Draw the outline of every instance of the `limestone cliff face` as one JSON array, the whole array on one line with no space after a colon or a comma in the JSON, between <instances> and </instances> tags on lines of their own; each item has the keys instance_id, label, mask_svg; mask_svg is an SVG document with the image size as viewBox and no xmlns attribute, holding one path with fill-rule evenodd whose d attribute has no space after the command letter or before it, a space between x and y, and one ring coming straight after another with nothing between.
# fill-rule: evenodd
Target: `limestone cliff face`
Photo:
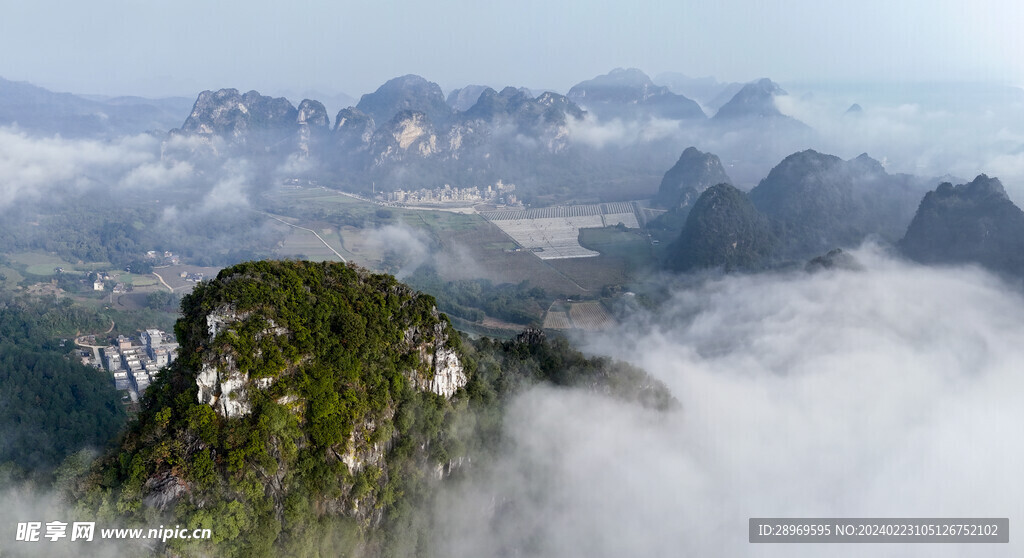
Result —
<instances>
[{"instance_id":1,"label":"limestone cliff face","mask_svg":"<svg viewBox=\"0 0 1024 558\"><path fill-rule=\"evenodd\" d=\"M702 192L714 185L722 183L732 184L718 156L711 153L704 153L692 146L684 150L676 164L664 175L657 195L651 202L662 208L683 210L687 213Z\"/></svg>"},{"instance_id":2,"label":"limestone cliff face","mask_svg":"<svg viewBox=\"0 0 1024 558\"><path fill-rule=\"evenodd\" d=\"M982 174L969 183L955 186L947 182L925 195L899 246L904 255L920 262L949 264L978 263L994 270L1019 277L1024 276L1024 212L1010 200L999 180Z\"/></svg>"},{"instance_id":3,"label":"limestone cliff face","mask_svg":"<svg viewBox=\"0 0 1024 558\"><path fill-rule=\"evenodd\" d=\"M527 89L507 87L498 92L486 87L477 92L468 91L458 104L467 108L461 112L446 103L438 85L411 74L388 81L373 93L364 95L356 107L343 108L337 115L333 127L322 102L304 99L296 109L287 99L228 89L200 93L187 120L170 134L192 137L188 145L199 145L204 156L242 155L265 165L276 165L292 176L318 178L322 173L343 175L356 184L376 183L378 187L436 187L448 180L456 186L477 185L519 174L530 175L536 172L532 159L572 156L570 129L572 122L582 119L585 111L563 95L547 92L535 97Z\"/></svg>"},{"instance_id":4,"label":"limestone cliff face","mask_svg":"<svg viewBox=\"0 0 1024 558\"><path fill-rule=\"evenodd\" d=\"M202 283L181 303L183 316L176 325L182 356L151 391L163 400L148 405L166 405L166 416L149 409L148 436L169 441L160 448L174 448L176 462L193 464L187 471L170 465L172 460L143 455L147 468L133 497L141 505L169 511L185 498L198 510L212 501L266 498L269 508L280 514L289 495L307 490L297 469L316 462L338 488L318 494L317 513L346 516L369 525L379 521L390 497L387 488L396 458L406 467L420 467L429 474L439 464L450 470L450 457L434 430L420 418L426 413L451 408L450 400L460 397L469 380L458 335L429 298L387 276L338 263L290 262L250 262L225 269L213 281ZM260 497L238 484L239 474L265 487ZM400 444L407 448L399 459L390 451Z\"/></svg>"},{"instance_id":5,"label":"limestone cliff face","mask_svg":"<svg viewBox=\"0 0 1024 558\"><path fill-rule=\"evenodd\" d=\"M253 90L241 95L237 89L223 89L216 91L204 91L200 93L189 116L181 128L182 132L201 135L215 135L227 138L243 143L249 140L250 135L261 131L282 130L292 133L296 126L298 111L287 99L264 96Z\"/></svg>"},{"instance_id":6,"label":"limestone cliff face","mask_svg":"<svg viewBox=\"0 0 1024 558\"><path fill-rule=\"evenodd\" d=\"M420 357L421 361L425 363L430 373L426 375L411 371L409 379L416 388L449 398L453 396L457 390L466 385L468 379L465 373L463 365L454 349L450 347L449 334L444 324L440 322L433 326L429 336L430 341L424 338L423 332L418 328L409 328L406 332L406 338L410 346L414 347Z\"/></svg>"},{"instance_id":7,"label":"limestone cliff face","mask_svg":"<svg viewBox=\"0 0 1024 558\"><path fill-rule=\"evenodd\" d=\"M378 122L386 122L392 119L395 115L404 111L419 112L425 114L430 121L438 125L446 124L453 111L448 105L439 86L419 76L410 74L389 80L374 92L362 96L356 108L372 117Z\"/></svg>"},{"instance_id":8,"label":"limestone cliff face","mask_svg":"<svg viewBox=\"0 0 1024 558\"><path fill-rule=\"evenodd\" d=\"M298 126L297 147L300 157L308 158L312 152L318 151L318 146L326 141L330 133L330 124L328 114L323 104L318 101L306 99L300 103L296 120Z\"/></svg>"},{"instance_id":9,"label":"limestone cliff face","mask_svg":"<svg viewBox=\"0 0 1024 558\"><path fill-rule=\"evenodd\" d=\"M199 402L209 405L221 415L228 418L235 418L248 415L251 411L249 391L253 389L264 389L273 384L273 378L250 379L248 370L240 369L233 354L229 352L208 351L203 357L201 366L196 376ZM227 332L234 333L233 326L251 317L251 312L237 312L232 306L225 305L219 308L206 316L208 336L206 340L207 344L212 345L216 342L218 334ZM268 320L267 326L256 334L257 341L267 337L276 337L285 336L289 333L287 329L277 326L272 320Z\"/></svg>"},{"instance_id":10,"label":"limestone cliff face","mask_svg":"<svg viewBox=\"0 0 1024 558\"><path fill-rule=\"evenodd\" d=\"M404 329L404 345L399 349L403 352L417 355L423 366L419 368L411 367L402 372L415 388L449 398L466 385L468 379L458 353L451 345L451 330L446 321L439 321L431 327L414 326ZM250 371L240 366L230 350L216 350L203 353L201 366L196 375L197 397L199 402L211 406L218 414L227 418L238 418L252 413L250 393L254 390L265 391L276 382L274 377L251 378ZM224 305L206 315L207 333L203 345L216 346L219 335L232 336L242 329L253 329L245 326L244 322L260 318L250 312L240 312L230 305ZM291 332L268 319L265 327L255 332L255 340L286 338ZM277 402L283 404L296 402L298 395L289 393L278 397ZM434 307L431 312L436 319L440 315ZM372 423L365 427L372 430Z\"/></svg>"},{"instance_id":11,"label":"limestone cliff face","mask_svg":"<svg viewBox=\"0 0 1024 558\"><path fill-rule=\"evenodd\" d=\"M441 146L432 124L425 113L413 111L404 111L399 113L383 128L378 130L373 139L371 150L374 154L374 166L382 166L388 163L406 160L427 158L437 154L441 151Z\"/></svg>"}]
</instances>

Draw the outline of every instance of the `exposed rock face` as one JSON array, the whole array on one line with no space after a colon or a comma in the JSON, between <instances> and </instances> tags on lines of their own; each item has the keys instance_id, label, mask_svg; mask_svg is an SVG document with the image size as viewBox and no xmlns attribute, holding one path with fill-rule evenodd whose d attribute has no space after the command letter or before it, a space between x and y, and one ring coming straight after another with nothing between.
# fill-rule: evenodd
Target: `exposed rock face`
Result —
<instances>
[{"instance_id":1,"label":"exposed rock face","mask_svg":"<svg viewBox=\"0 0 1024 558\"><path fill-rule=\"evenodd\" d=\"M374 166L381 166L389 162L400 161L410 158L425 158L437 154L440 150L437 134L426 115L420 112L404 111L398 114L385 126L377 130L373 138L371 152L376 154L373 162Z\"/></svg>"},{"instance_id":2,"label":"exposed rock face","mask_svg":"<svg viewBox=\"0 0 1024 558\"><path fill-rule=\"evenodd\" d=\"M376 122L386 122L392 120L399 112L410 111L423 113L435 125L444 125L451 119L452 110L445 101L442 91L436 83L430 82L419 76L411 74L389 80L373 93L363 95L356 108L371 116Z\"/></svg>"},{"instance_id":3,"label":"exposed rock face","mask_svg":"<svg viewBox=\"0 0 1024 558\"><path fill-rule=\"evenodd\" d=\"M888 175L880 164L865 154L846 162L834 156L808 150L788 156L771 171L748 196L759 210L773 220L782 243L781 255L788 258L806 259L837 247L855 247L872 234L894 243L899 238L912 217L914 209L924 187L912 177L904 175Z\"/></svg>"},{"instance_id":4,"label":"exposed rock face","mask_svg":"<svg viewBox=\"0 0 1024 558\"><path fill-rule=\"evenodd\" d=\"M537 112L535 103L529 95L521 90L511 87L506 87L499 93L489 87L481 91L473 105L464 112L463 119L480 119L486 121L490 121L503 116L511 116L526 113Z\"/></svg>"},{"instance_id":5,"label":"exposed rock face","mask_svg":"<svg viewBox=\"0 0 1024 558\"><path fill-rule=\"evenodd\" d=\"M775 240L767 218L758 211L742 192L728 184L718 184L704 191L695 204L687 219L679 239L669 247L666 268L682 271L721 267L727 271L760 269L768 262L775 248Z\"/></svg>"},{"instance_id":6,"label":"exposed rock face","mask_svg":"<svg viewBox=\"0 0 1024 558\"><path fill-rule=\"evenodd\" d=\"M591 110L603 118L608 118L646 115L670 119L698 119L703 120L706 116L697 103L687 97L673 93L667 87L655 85L647 75L635 68L627 69L618 68L608 73L580 83L571 88L567 96L570 100Z\"/></svg>"},{"instance_id":7,"label":"exposed rock face","mask_svg":"<svg viewBox=\"0 0 1024 558\"><path fill-rule=\"evenodd\" d=\"M351 107L339 111L332 136L334 145L330 153L330 158L340 167L351 169L361 169L366 163L362 159L369 151L376 127L373 118L359 110Z\"/></svg>"},{"instance_id":8,"label":"exposed rock face","mask_svg":"<svg viewBox=\"0 0 1024 558\"><path fill-rule=\"evenodd\" d=\"M422 362L426 363L431 372L429 377L419 374L412 374L410 379L415 387L449 398L454 395L457 390L465 386L468 380L461 362L456 352L448 346L449 337L442 323L438 323L433 329L432 334L433 342L425 342L421 332L415 329L406 330L406 338L408 343L416 345Z\"/></svg>"},{"instance_id":9,"label":"exposed rock face","mask_svg":"<svg viewBox=\"0 0 1024 558\"><path fill-rule=\"evenodd\" d=\"M210 405L223 416L233 418L248 415L251 411L250 397L248 391L252 389L267 389L273 382L273 378L262 378L251 381L248 369L240 369L234 356L229 353L211 352L207 353L196 376L198 402ZM251 312L240 313L230 306L225 306L209 313L206 317L208 336L204 344L213 345L217 340L218 333L232 332L233 326L250 318ZM285 336L289 333L285 328L277 327L272 320L266 320L266 326L255 334L258 340L268 336Z\"/></svg>"},{"instance_id":10,"label":"exposed rock face","mask_svg":"<svg viewBox=\"0 0 1024 558\"><path fill-rule=\"evenodd\" d=\"M899 246L904 254L913 259L925 263L978 263L995 270L1024 277L1024 213L1008 197L1000 181L982 174L969 183L955 186L947 182L925 195Z\"/></svg>"},{"instance_id":11,"label":"exposed rock face","mask_svg":"<svg viewBox=\"0 0 1024 558\"><path fill-rule=\"evenodd\" d=\"M145 506L150 506L162 511L168 509L172 504L176 503L177 499L185 493L187 489L187 484L184 480L169 472L166 472L161 475L149 478L146 482L144 487L147 494L144 500Z\"/></svg>"},{"instance_id":12,"label":"exposed rock face","mask_svg":"<svg viewBox=\"0 0 1024 558\"><path fill-rule=\"evenodd\" d=\"M676 164L664 175L658 193L652 202L657 206L669 209L689 209L694 204L701 193L711 186L721 183L731 183L718 157L714 154L701 152L694 147L690 147L684 150Z\"/></svg>"},{"instance_id":13,"label":"exposed rock face","mask_svg":"<svg viewBox=\"0 0 1024 558\"><path fill-rule=\"evenodd\" d=\"M517 132L532 137L545 138L549 140L567 133L565 126L569 119L580 120L584 115L584 111L564 96L549 92L546 92L535 98L531 97L528 90L506 87L500 92L487 88L480 95L476 103L462 115L463 123L474 121L495 125L514 125ZM557 151L558 148L548 144L548 151Z\"/></svg>"},{"instance_id":14,"label":"exposed rock face","mask_svg":"<svg viewBox=\"0 0 1024 558\"><path fill-rule=\"evenodd\" d=\"M250 91L241 96L237 89L222 89L216 92L206 91L200 93L191 113L181 128L182 132L204 135L215 135L231 139L244 143L250 134L263 131L267 132L294 133L297 127L298 110L285 98L273 98L261 95L255 91Z\"/></svg>"},{"instance_id":15,"label":"exposed rock face","mask_svg":"<svg viewBox=\"0 0 1024 558\"><path fill-rule=\"evenodd\" d=\"M329 117L323 104L318 101L306 99L299 104L297 117L298 129L298 150L301 156L309 158L311 151L315 152L319 149L319 145L324 143L330 135L330 126Z\"/></svg>"},{"instance_id":16,"label":"exposed rock face","mask_svg":"<svg viewBox=\"0 0 1024 558\"><path fill-rule=\"evenodd\" d=\"M314 130L328 130L330 126L329 119L326 109L322 103L315 100L305 99L299 104L298 111L297 122L302 126L306 126Z\"/></svg>"},{"instance_id":17,"label":"exposed rock face","mask_svg":"<svg viewBox=\"0 0 1024 558\"><path fill-rule=\"evenodd\" d=\"M564 96L548 92L533 98L528 90L508 87L499 93L489 88L482 89L465 112L456 112L446 104L438 86L418 76L408 75L388 81L374 92L363 96L358 105L339 111L332 130L322 103L306 99L296 110L284 99L271 99L252 92L240 96L236 90L205 91L198 97L192 114L176 134L189 134L209 139L198 149L204 154L220 156L222 151L242 154L268 171L284 169L293 176L328 175L348 187L363 188L374 182L378 191L397 188L434 188L446 183L461 187L492 184L497 180L534 180L549 174L548 169L579 163L570 143L570 124L584 117L584 111ZM474 95L467 92L462 102Z\"/></svg>"},{"instance_id":18,"label":"exposed rock face","mask_svg":"<svg viewBox=\"0 0 1024 558\"><path fill-rule=\"evenodd\" d=\"M417 354L425 368L421 370L409 368L404 373L414 387L449 398L466 385L468 378L457 352L451 345L451 333L446 321L441 320L436 308L431 311L437 323L425 330L421 325L405 329L403 351ZM212 406L222 417L233 418L245 416L251 412L250 391L255 390L265 391L274 384L274 377L251 378L250 371L238 365L238 359L229 351L205 351L201 359L201 366L196 375L197 394L198 402ZM222 339L235 337L245 330L257 342L275 338L286 338L291 334L288 330L275 324L273 320L250 312L240 312L230 305L219 307L206 315L206 334L200 342L201 346L217 346ZM293 393L281 397L291 402L297 400Z\"/></svg>"}]
</instances>

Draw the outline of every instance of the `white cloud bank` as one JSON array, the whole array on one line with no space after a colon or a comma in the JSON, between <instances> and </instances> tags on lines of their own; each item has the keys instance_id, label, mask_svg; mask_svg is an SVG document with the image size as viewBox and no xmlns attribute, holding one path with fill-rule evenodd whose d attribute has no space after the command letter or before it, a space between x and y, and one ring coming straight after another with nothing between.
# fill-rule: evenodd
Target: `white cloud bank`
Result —
<instances>
[{"instance_id":1,"label":"white cloud bank","mask_svg":"<svg viewBox=\"0 0 1024 558\"><path fill-rule=\"evenodd\" d=\"M749 517L1010 517L1011 531L1024 519L1024 408L1019 403L1024 384L1024 297L978 269L927 268L895 261L868 247L855 253L867 270L731 276L678 292L660 311L590 340L592 349L638 364L666 383L682 404L679 412L660 414L578 391L536 389L517 399L505 424L511 443L494 469L451 496L442 509L447 516L442 556L522 555L559 557L680 556L784 557L819 556L1018 556L1024 547L1012 531L1009 545L763 545L746 542Z\"/></svg>"}]
</instances>

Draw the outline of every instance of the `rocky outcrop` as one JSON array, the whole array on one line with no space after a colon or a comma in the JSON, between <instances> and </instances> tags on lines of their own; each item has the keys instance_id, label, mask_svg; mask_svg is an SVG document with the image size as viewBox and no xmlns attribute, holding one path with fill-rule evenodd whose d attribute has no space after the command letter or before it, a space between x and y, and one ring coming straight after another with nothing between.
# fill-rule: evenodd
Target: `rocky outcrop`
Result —
<instances>
[{"instance_id":1,"label":"rocky outcrop","mask_svg":"<svg viewBox=\"0 0 1024 558\"><path fill-rule=\"evenodd\" d=\"M508 130L501 135L519 138L534 138L541 153L558 153L566 148L569 136L568 124L570 120L578 121L584 117L584 111L564 96L549 92L544 93L534 98L526 89L507 87L500 92L488 88L481 93L476 103L461 116L460 123L453 127L453 131L458 130L459 145L475 146L487 144L489 140L495 139L492 134L495 129ZM496 151L507 153L522 149L522 145L490 145ZM462 155L453 151L454 156Z\"/></svg>"},{"instance_id":2,"label":"rocky outcrop","mask_svg":"<svg viewBox=\"0 0 1024 558\"><path fill-rule=\"evenodd\" d=\"M674 166L666 172L660 185L658 193L652 201L654 205L668 209L689 210L703 191L718 183L732 183L722 165L720 160L716 155L709 153L704 153L693 147L688 147L682 154Z\"/></svg>"},{"instance_id":3,"label":"rocky outcrop","mask_svg":"<svg viewBox=\"0 0 1024 558\"><path fill-rule=\"evenodd\" d=\"M300 156L308 158L313 153L319 151L320 145L326 142L330 134L330 122L326 109L323 104L316 100L305 99L299 104L297 118L298 127L297 148Z\"/></svg>"},{"instance_id":4,"label":"rocky outcrop","mask_svg":"<svg viewBox=\"0 0 1024 558\"><path fill-rule=\"evenodd\" d=\"M924 188L915 178L905 175L889 175L879 162L864 154L848 161L810 149L786 157L748 195L757 209L772 219L782 244L781 255L786 258L805 260L837 247L855 247L872 235L894 243L905 231Z\"/></svg>"},{"instance_id":5,"label":"rocky outcrop","mask_svg":"<svg viewBox=\"0 0 1024 558\"><path fill-rule=\"evenodd\" d=\"M152 507L162 511L166 510L178 500L188 489L188 483L178 476L168 471L160 475L149 478L144 485L144 489L147 494L144 500L144 504L148 507Z\"/></svg>"},{"instance_id":6,"label":"rocky outcrop","mask_svg":"<svg viewBox=\"0 0 1024 558\"><path fill-rule=\"evenodd\" d=\"M377 122L388 122L404 111L419 112L425 114L430 121L436 125L445 125L453 115L453 111L448 105L439 86L419 76L410 74L389 80L374 92L362 96L356 108L369 115Z\"/></svg>"},{"instance_id":7,"label":"rocky outcrop","mask_svg":"<svg viewBox=\"0 0 1024 558\"><path fill-rule=\"evenodd\" d=\"M264 390L272 385L274 378L264 377L252 381L249 371L238 366L238 358L230 351L209 351L204 356L196 376L197 394L198 401L211 406L221 415L228 418L235 418L247 415L252 411L250 400L249 391L255 389ZM209 313L206 317L208 336L204 341L205 346L213 346L217 344L219 335L227 335L236 334L236 326L251 318L257 320L261 319L248 312L239 312L230 306L223 306ZM288 330L278 326L271 320L266 320L265 326L255 334L255 341L261 341L267 337L288 336Z\"/></svg>"},{"instance_id":8,"label":"rocky outcrop","mask_svg":"<svg viewBox=\"0 0 1024 558\"><path fill-rule=\"evenodd\" d=\"M759 213L743 192L727 184L718 184L704 191L695 204L687 219L681 235L667 250L666 268L680 271L690 271L709 268L721 268L726 271L743 270L759 270L769 263L775 249L775 240L767 218Z\"/></svg>"},{"instance_id":9,"label":"rocky outcrop","mask_svg":"<svg viewBox=\"0 0 1024 558\"><path fill-rule=\"evenodd\" d=\"M450 327L434 307L431 311L436 323L427 330L420 325L405 329L403 352L417 355L423 368L409 368L403 372L415 388L450 398L467 383L468 377L457 351L453 347ZM208 351L201 357L201 365L196 374L197 397L199 402L213 407L217 413L227 418L236 418L248 415L252 410L250 393L254 390L267 391L274 383L275 377L252 378L249 370L238 365L239 357L227 348ZM290 333L287 329L277 326L273 320L247 312L239 312L232 306L222 306L206 315L207 334L200 344L210 347L224 346L226 338L236 336L243 330L253 337L254 342L259 343L269 338L287 338ZM292 403L299 399L295 394L286 394L279 397L279 402Z\"/></svg>"},{"instance_id":10,"label":"rocky outcrop","mask_svg":"<svg viewBox=\"0 0 1024 558\"><path fill-rule=\"evenodd\" d=\"M906 256L923 263L979 263L993 270L1024 277L1024 212L1009 199L1000 181L982 174L969 183L955 186L947 182L940 184L937 189L925 195L899 246Z\"/></svg>"},{"instance_id":11,"label":"rocky outcrop","mask_svg":"<svg viewBox=\"0 0 1024 558\"><path fill-rule=\"evenodd\" d=\"M760 119L785 118L775 105L775 97L788 94L779 85L767 78L762 79L746 84L733 96L731 100L720 108L714 117L716 121L738 119Z\"/></svg>"},{"instance_id":12,"label":"rocky outcrop","mask_svg":"<svg viewBox=\"0 0 1024 558\"><path fill-rule=\"evenodd\" d=\"M442 149L433 125L424 113L412 111L401 111L392 120L375 132L369 151L374 154L373 165L377 167L383 166L387 163L419 158L427 158L438 154Z\"/></svg>"},{"instance_id":13,"label":"rocky outcrop","mask_svg":"<svg viewBox=\"0 0 1024 558\"><path fill-rule=\"evenodd\" d=\"M450 347L450 338L443 323L439 322L433 328L429 335L425 335L416 328L412 328L406 331L405 338L409 344L415 346L421 361L425 363L430 373L426 374L412 372L409 379L416 388L434 393L450 399L457 390L465 386L468 380L464 367L456 351Z\"/></svg>"},{"instance_id":14,"label":"rocky outcrop","mask_svg":"<svg viewBox=\"0 0 1024 558\"><path fill-rule=\"evenodd\" d=\"M215 135L243 143L250 140L250 135L259 132L275 132L289 134L296 132L298 111L287 99L263 96L253 90L242 95L235 89L222 89L217 91L204 91L200 93L189 116L181 127L181 132L203 135Z\"/></svg>"}]
</instances>

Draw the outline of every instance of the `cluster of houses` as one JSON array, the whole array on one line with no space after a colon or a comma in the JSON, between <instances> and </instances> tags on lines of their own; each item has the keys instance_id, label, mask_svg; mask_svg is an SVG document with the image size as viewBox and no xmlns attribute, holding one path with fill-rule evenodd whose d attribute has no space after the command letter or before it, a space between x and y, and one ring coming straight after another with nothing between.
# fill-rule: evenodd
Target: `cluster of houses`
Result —
<instances>
[{"instance_id":1,"label":"cluster of houses","mask_svg":"<svg viewBox=\"0 0 1024 558\"><path fill-rule=\"evenodd\" d=\"M94 274L90 274L92 278L92 287L94 291L101 291L105 290L106 286L109 282L113 282L112 291L116 294L127 292L130 290L130 286L120 281L116 281L116 277L112 276L106 272L95 272Z\"/></svg>"},{"instance_id":2,"label":"cluster of houses","mask_svg":"<svg viewBox=\"0 0 1024 558\"><path fill-rule=\"evenodd\" d=\"M139 337L140 344L136 344L133 339L122 335L118 337L115 344L102 349L102 358L104 367L113 374L115 385L118 390L127 390L134 401L143 394L161 368L173 362L177 354L178 345L174 336L156 329L146 329Z\"/></svg>"},{"instance_id":3,"label":"cluster of houses","mask_svg":"<svg viewBox=\"0 0 1024 558\"><path fill-rule=\"evenodd\" d=\"M153 263L155 265L178 265L180 262L180 257L169 251L160 252L153 250L151 250L146 252L146 259Z\"/></svg>"},{"instance_id":4,"label":"cluster of houses","mask_svg":"<svg viewBox=\"0 0 1024 558\"><path fill-rule=\"evenodd\" d=\"M190 282L194 282L197 283L203 281L204 277L203 273L192 272L182 271L180 274L180 278Z\"/></svg>"},{"instance_id":5,"label":"cluster of houses","mask_svg":"<svg viewBox=\"0 0 1024 558\"><path fill-rule=\"evenodd\" d=\"M507 205L515 205L518 201L514 193L515 189L515 184L505 184L499 179L494 186L488 185L482 189L476 186L465 188L453 187L447 184L440 188L415 190L409 191L399 189L391 192L381 193L376 196L379 201L402 204L417 203L446 203L469 202L484 202L499 203Z\"/></svg>"}]
</instances>

